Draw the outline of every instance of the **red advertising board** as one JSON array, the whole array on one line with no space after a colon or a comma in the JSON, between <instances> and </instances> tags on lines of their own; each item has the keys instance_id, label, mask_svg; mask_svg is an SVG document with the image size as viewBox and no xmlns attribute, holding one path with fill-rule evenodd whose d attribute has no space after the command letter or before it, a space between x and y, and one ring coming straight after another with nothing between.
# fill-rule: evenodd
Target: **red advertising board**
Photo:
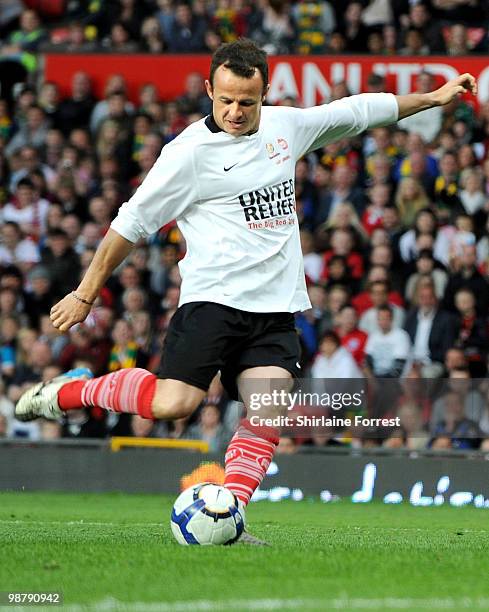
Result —
<instances>
[{"instance_id":1,"label":"red advertising board","mask_svg":"<svg viewBox=\"0 0 489 612\"><path fill-rule=\"evenodd\" d=\"M328 98L331 84L341 80L346 81L352 93L358 93L365 89L367 77L372 72L386 75L388 90L394 93L403 94L411 92L416 74L425 69L434 74L440 82L469 71L479 80L478 103L489 101L489 62L486 57L478 56L452 58L444 56L416 57L354 56L276 56L270 58L271 87L269 96L270 102L275 102L287 94L297 95L305 106L311 106ZM191 72L199 72L207 76L210 61L207 55L164 55L160 56L138 55L71 55L49 54L45 56L45 78L60 85L64 94L68 94L73 74L78 71L85 71L92 77L97 95L102 96L104 84L108 76L117 73L124 74L129 84L131 98L136 98L139 86L150 81L157 86L162 99L169 100L181 94L184 89L185 77Z\"/></svg>"}]
</instances>

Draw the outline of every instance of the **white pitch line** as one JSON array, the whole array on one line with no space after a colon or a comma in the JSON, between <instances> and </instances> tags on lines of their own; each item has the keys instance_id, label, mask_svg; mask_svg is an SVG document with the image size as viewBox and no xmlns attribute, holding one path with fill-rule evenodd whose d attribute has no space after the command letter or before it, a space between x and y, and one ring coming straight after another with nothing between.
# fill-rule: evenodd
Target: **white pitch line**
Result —
<instances>
[{"instance_id":1,"label":"white pitch line","mask_svg":"<svg viewBox=\"0 0 489 612\"><path fill-rule=\"evenodd\" d=\"M85 526L100 526L119 527L123 526L142 527L161 527L164 523L132 523L98 522L86 521L82 519L77 521L62 521L56 520L50 521L28 520L19 519L17 520L0 520L0 524L9 524L16 525L29 524L50 525Z\"/></svg>"},{"instance_id":2,"label":"white pitch line","mask_svg":"<svg viewBox=\"0 0 489 612\"><path fill-rule=\"evenodd\" d=\"M343 597L330 599L304 599L300 598L292 599L279 598L275 599L233 600L206 600L163 602L122 602L116 599L112 598L89 604L71 604L62 606L63 612L215 612L233 610L239 611L308 610L412 610L427 609L434 610L489 609L489 598L475 598L471 597L455 598L450 597L421 599L413 598L354 598ZM36 606L37 610L54 612L57 606ZM17 606L9 606L9 611L26 611L27 607Z\"/></svg>"},{"instance_id":3,"label":"white pitch line","mask_svg":"<svg viewBox=\"0 0 489 612\"><path fill-rule=\"evenodd\" d=\"M129 522L125 523L113 522L100 522L86 521L82 519L74 521L44 520L0 519L0 525L4 524L19 525L26 524L78 526L97 526L119 527L123 526L140 527L161 527L167 525L164 521L157 523L153 522L143 523L140 522L136 523ZM428 529L415 527L389 527L385 526L379 527L373 526L344 526L345 529L358 531L378 529L382 531L405 532L426 532ZM482 534L489 533L489 530L481 529L467 529L461 528L457 530L465 534ZM333 526L325 527L325 530L333 529ZM447 531L443 528L440 528L436 531Z\"/></svg>"}]
</instances>

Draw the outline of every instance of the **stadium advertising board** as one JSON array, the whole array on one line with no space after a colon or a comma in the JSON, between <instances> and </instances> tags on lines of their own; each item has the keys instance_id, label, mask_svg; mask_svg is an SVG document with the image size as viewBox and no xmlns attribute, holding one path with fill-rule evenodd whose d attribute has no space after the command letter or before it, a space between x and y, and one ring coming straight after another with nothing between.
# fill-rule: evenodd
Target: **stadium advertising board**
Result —
<instances>
[{"instance_id":1,"label":"stadium advertising board","mask_svg":"<svg viewBox=\"0 0 489 612\"><path fill-rule=\"evenodd\" d=\"M344 498L349 498L354 503L368 503L375 499L387 504L407 503L421 507L448 505L458 507L467 505L489 509L489 492L483 478L474 480L472 473L465 471L468 463L457 460L400 458L396 456L364 458L360 461L354 458L322 457L324 463L319 472L323 481L317 481L312 469L301 479L296 477L294 462L304 460L296 456L292 461L288 458L279 458L271 464L264 482L254 496L253 501L267 500L275 502L290 499L294 501L300 501L312 495L326 504ZM320 487L327 483L327 487Z\"/></svg>"},{"instance_id":2,"label":"stadium advertising board","mask_svg":"<svg viewBox=\"0 0 489 612\"><path fill-rule=\"evenodd\" d=\"M286 95L296 95L306 107L317 104L329 97L331 85L344 79L352 93L358 93L366 88L367 77L372 71L386 76L387 89L393 93L406 94L413 90L415 77L423 68L433 73L441 83L469 70L478 80L478 103L489 101L489 66L485 57L455 58L438 56L393 58L382 56L316 56L304 57L276 56L270 58L271 86L269 100L274 103ZM64 94L69 94L71 78L76 71L84 71L91 75L97 95L103 96L103 87L107 77L115 73L123 73L129 82L131 98L135 98L141 85L150 81L155 83L163 100L171 99L183 93L186 75L195 71L207 75L210 61L210 57L203 55L165 56L133 55L69 55L47 54L45 58L45 75L47 80L58 83Z\"/></svg>"},{"instance_id":3,"label":"stadium advertising board","mask_svg":"<svg viewBox=\"0 0 489 612\"><path fill-rule=\"evenodd\" d=\"M295 501L310 499L327 503L340 499L350 499L356 503L368 503L375 499L388 504L408 503L416 506L467 505L489 509L489 462L484 455L474 452L468 460L454 454L435 454L431 456L369 453L347 454L334 451L287 455L276 455L260 488L254 496L254 501L266 500L276 502L288 499ZM46 445L35 447L18 443L14 446L0 444L0 490L51 490L81 492L121 491L131 493L165 493L172 494L195 483L210 480L218 481L223 471L223 458L219 455L206 455L204 460L200 453L170 450L136 449L113 453L96 444L89 449L74 445L69 448ZM145 469L148 464L153 466L152 470Z\"/></svg>"}]
</instances>

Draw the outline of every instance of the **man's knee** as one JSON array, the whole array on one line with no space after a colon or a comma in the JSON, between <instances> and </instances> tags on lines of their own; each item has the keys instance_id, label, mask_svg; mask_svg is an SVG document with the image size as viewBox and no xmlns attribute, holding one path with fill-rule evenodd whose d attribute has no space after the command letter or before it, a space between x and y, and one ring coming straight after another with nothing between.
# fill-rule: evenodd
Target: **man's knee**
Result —
<instances>
[{"instance_id":1,"label":"man's knee","mask_svg":"<svg viewBox=\"0 0 489 612\"><path fill-rule=\"evenodd\" d=\"M190 415L197 407L201 403L205 396L205 391L191 385L172 379L159 379L152 404L152 412L155 418L167 420L182 418Z\"/></svg>"}]
</instances>

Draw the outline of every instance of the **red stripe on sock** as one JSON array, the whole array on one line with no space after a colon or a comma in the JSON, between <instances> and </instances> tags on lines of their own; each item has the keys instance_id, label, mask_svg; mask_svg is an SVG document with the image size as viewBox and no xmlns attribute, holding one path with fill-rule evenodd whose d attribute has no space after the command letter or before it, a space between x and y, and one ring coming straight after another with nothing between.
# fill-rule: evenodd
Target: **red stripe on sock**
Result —
<instances>
[{"instance_id":1,"label":"red stripe on sock","mask_svg":"<svg viewBox=\"0 0 489 612\"><path fill-rule=\"evenodd\" d=\"M75 381L69 382L62 386L58 393L58 403L61 410L65 411L83 408L82 398L81 400L82 391L86 381L82 380L77 380Z\"/></svg>"},{"instance_id":2,"label":"red stripe on sock","mask_svg":"<svg viewBox=\"0 0 489 612\"><path fill-rule=\"evenodd\" d=\"M225 478L224 483L245 505L249 503L252 495L263 479L273 457L279 437L278 429L267 427L253 427L246 418L237 430L228 447L225 458Z\"/></svg>"},{"instance_id":3,"label":"red stripe on sock","mask_svg":"<svg viewBox=\"0 0 489 612\"><path fill-rule=\"evenodd\" d=\"M153 417L151 406L156 388L157 376L141 368L128 368L93 379L85 381L76 381L65 383L58 393L58 402L61 409L66 410L78 409L84 407L98 407L117 412L137 414L145 418L152 419Z\"/></svg>"}]
</instances>

